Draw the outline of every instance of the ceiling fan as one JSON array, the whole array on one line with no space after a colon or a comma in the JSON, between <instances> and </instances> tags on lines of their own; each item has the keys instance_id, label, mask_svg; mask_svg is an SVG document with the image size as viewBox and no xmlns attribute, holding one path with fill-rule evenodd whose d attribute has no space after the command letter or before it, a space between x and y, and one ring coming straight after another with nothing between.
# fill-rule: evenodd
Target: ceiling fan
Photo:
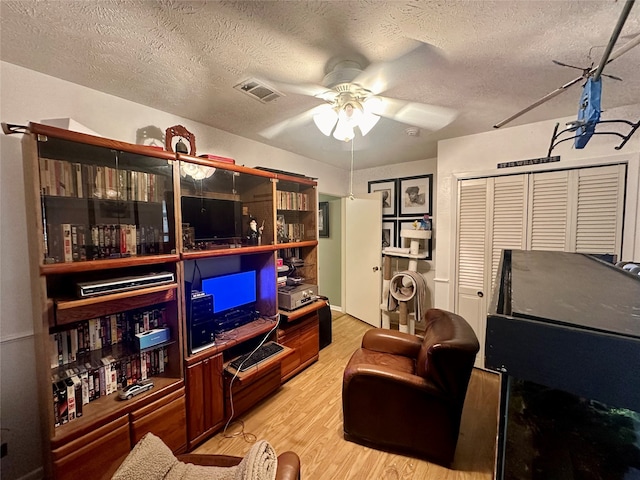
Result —
<instances>
[{"instance_id":1,"label":"ceiling fan","mask_svg":"<svg viewBox=\"0 0 640 480\"><path fill-rule=\"evenodd\" d=\"M416 65L435 58L437 54L436 49L430 45L422 43L417 47L399 57L390 61L371 64L364 68L359 61L341 59L328 65L327 72L320 85L291 84L267 81L281 91L303 95L312 96L325 103L320 105L263 130L260 134L267 138L274 138L288 129L312 120L322 133L342 141L350 141L355 137L356 129L364 136L371 131L382 116L411 126L434 131L443 128L456 118L457 112L449 108L385 97L379 95L405 76L406 72Z\"/></svg>"}]
</instances>

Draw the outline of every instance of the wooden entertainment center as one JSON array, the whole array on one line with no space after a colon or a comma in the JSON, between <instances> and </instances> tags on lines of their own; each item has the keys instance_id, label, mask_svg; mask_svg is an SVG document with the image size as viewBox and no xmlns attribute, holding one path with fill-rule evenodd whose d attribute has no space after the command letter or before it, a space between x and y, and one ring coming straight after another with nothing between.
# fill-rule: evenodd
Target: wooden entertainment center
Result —
<instances>
[{"instance_id":1,"label":"wooden entertainment center","mask_svg":"<svg viewBox=\"0 0 640 480\"><path fill-rule=\"evenodd\" d=\"M176 454L188 451L221 429L229 419L242 414L319 358L318 310L327 304L318 298L291 312L278 309L278 273L281 260L295 259L291 270L307 284L317 285L317 183L312 179L196 157L30 123L23 138L23 147L34 318L38 391L46 477L51 478L109 478L139 438L149 431L161 437ZM191 348L185 284L198 286L205 277L255 271L255 319L236 328L216 334L215 343L196 349ZM228 363L255 348L266 338L285 346L280 353L237 375ZM120 400L118 388L153 381L153 387L127 400ZM111 290L107 294L80 296L76 287L84 283ZM197 212L183 210L201 199L201 212L219 220L198 224ZM237 217L205 209L218 205L232 206ZM162 335L160 343L142 344L144 336ZM156 274L168 275L172 280L155 283ZM116 279L125 285L117 290L109 285ZM253 218L260 232L247 227Z\"/></svg>"}]
</instances>

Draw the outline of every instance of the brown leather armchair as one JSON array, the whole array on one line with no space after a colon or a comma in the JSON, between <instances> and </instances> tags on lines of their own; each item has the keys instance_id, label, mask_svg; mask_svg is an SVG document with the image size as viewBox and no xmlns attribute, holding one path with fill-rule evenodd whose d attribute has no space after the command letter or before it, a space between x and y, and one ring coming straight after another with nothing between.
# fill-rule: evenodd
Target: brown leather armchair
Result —
<instances>
[{"instance_id":1,"label":"brown leather armchair","mask_svg":"<svg viewBox=\"0 0 640 480\"><path fill-rule=\"evenodd\" d=\"M207 466L229 467L237 465L242 461L242 457L211 454L184 454L177 456L178 460L185 463L191 463L196 465ZM297 454L291 451L287 451L279 455L276 474L276 480L300 480L300 460Z\"/></svg>"},{"instance_id":2,"label":"brown leather armchair","mask_svg":"<svg viewBox=\"0 0 640 480\"><path fill-rule=\"evenodd\" d=\"M367 331L362 340L362 347L353 354L343 374L343 426L345 439L374 448L402 453L431 461L449 467L453 460L458 437L463 406L470 377L479 345L476 335L468 323L458 315L438 309L429 309L424 316L426 329L424 338L396 331L377 329Z\"/></svg>"}]
</instances>

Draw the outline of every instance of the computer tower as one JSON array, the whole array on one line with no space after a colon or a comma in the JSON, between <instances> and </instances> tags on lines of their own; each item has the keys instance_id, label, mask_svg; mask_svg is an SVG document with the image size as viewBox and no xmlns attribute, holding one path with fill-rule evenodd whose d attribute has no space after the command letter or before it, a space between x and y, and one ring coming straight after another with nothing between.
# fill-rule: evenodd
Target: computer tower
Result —
<instances>
[{"instance_id":1,"label":"computer tower","mask_svg":"<svg viewBox=\"0 0 640 480\"><path fill-rule=\"evenodd\" d=\"M187 309L188 341L189 353L191 354L203 348L214 344L215 340L216 328L213 313L213 297L197 290L192 290L190 282L186 282L185 288L186 304Z\"/></svg>"}]
</instances>

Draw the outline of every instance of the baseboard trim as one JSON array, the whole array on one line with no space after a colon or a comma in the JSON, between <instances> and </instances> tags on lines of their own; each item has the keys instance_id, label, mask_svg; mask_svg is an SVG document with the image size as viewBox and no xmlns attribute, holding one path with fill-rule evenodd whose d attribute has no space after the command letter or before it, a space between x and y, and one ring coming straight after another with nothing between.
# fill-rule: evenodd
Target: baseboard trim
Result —
<instances>
[{"instance_id":1,"label":"baseboard trim","mask_svg":"<svg viewBox=\"0 0 640 480\"><path fill-rule=\"evenodd\" d=\"M42 467L39 468L23 476L18 478L17 480L42 480L44 477L44 471Z\"/></svg>"}]
</instances>

